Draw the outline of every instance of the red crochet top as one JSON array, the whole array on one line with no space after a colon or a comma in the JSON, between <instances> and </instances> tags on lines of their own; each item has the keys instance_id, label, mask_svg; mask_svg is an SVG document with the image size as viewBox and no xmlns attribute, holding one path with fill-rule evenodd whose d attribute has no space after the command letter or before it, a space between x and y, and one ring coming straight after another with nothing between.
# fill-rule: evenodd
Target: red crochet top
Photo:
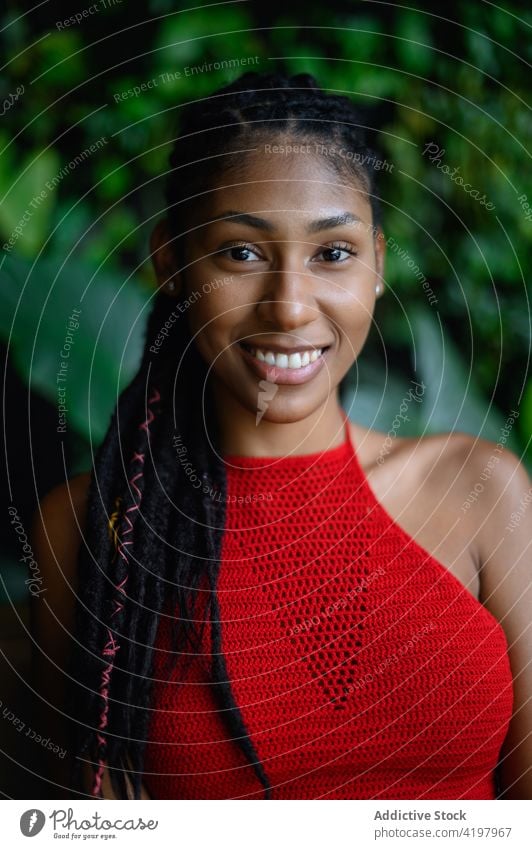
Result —
<instances>
[{"instance_id":1,"label":"red crochet top","mask_svg":"<svg viewBox=\"0 0 532 849\"><path fill-rule=\"evenodd\" d=\"M492 614L442 565L393 520L373 494L353 447L346 416L344 443L321 453L268 458L225 455L228 482L227 513L218 586L223 649L233 693L269 782L273 799L494 799L494 771L512 712L512 680L504 631ZM162 663L167 656L171 618L163 617L158 631L151 719L143 779L151 797L182 799L264 798L264 786L224 722L209 682L211 635L208 625L204 630L204 655L193 656L185 674L179 664L166 684Z\"/></svg>"}]
</instances>

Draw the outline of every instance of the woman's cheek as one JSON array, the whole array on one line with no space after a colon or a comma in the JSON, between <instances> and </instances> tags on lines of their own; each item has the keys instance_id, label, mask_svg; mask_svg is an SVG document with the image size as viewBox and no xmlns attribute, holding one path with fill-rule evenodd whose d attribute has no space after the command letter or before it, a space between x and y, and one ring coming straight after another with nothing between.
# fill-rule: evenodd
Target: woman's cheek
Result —
<instances>
[{"instance_id":1,"label":"woman's cheek","mask_svg":"<svg viewBox=\"0 0 532 849\"><path fill-rule=\"evenodd\" d=\"M374 310L375 298L375 284L363 281L358 283L349 282L344 286L340 297L335 299L334 310L340 326L362 329L366 325L371 324Z\"/></svg>"},{"instance_id":2,"label":"woman's cheek","mask_svg":"<svg viewBox=\"0 0 532 849\"><path fill-rule=\"evenodd\" d=\"M206 302L214 297L210 295L204 297L205 302L202 309L199 309L199 303L189 309L189 325L193 341L207 365L216 365L217 360L227 346L231 336L230 328L226 327L224 333L224 316L227 320L228 313L220 312L218 306Z\"/></svg>"}]
</instances>

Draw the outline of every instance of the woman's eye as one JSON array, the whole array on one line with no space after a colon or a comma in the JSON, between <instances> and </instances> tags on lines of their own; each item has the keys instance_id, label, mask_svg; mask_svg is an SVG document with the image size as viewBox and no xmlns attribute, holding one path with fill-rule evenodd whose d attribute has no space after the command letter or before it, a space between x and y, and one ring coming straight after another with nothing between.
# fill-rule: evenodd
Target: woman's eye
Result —
<instances>
[{"instance_id":1,"label":"woman's eye","mask_svg":"<svg viewBox=\"0 0 532 849\"><path fill-rule=\"evenodd\" d=\"M253 258L260 259L260 258L256 252L249 244L236 244L227 247L218 252L223 256L227 256L228 258L238 262L246 262Z\"/></svg>"},{"instance_id":2,"label":"woman's eye","mask_svg":"<svg viewBox=\"0 0 532 849\"><path fill-rule=\"evenodd\" d=\"M257 251L252 245L245 243L237 243L239 244L229 245L217 252L222 256L226 257L233 261L245 263L251 261L261 260L262 258ZM348 243L339 243L324 247L317 256L324 256L327 263L338 264L345 262L351 256L357 256L357 251Z\"/></svg>"},{"instance_id":3,"label":"woman's eye","mask_svg":"<svg viewBox=\"0 0 532 849\"><path fill-rule=\"evenodd\" d=\"M336 264L346 261L350 256L357 256L357 251L352 248L349 244L343 243L341 244L336 244L325 247L319 252L318 256L322 255L327 257L326 261Z\"/></svg>"}]
</instances>

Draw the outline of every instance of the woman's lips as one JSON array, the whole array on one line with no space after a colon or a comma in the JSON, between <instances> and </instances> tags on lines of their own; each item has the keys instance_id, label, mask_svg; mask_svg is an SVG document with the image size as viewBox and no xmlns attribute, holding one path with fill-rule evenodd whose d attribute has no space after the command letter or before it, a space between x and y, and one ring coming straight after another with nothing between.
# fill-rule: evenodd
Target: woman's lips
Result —
<instances>
[{"instance_id":1,"label":"woman's lips","mask_svg":"<svg viewBox=\"0 0 532 849\"><path fill-rule=\"evenodd\" d=\"M246 362L258 377L272 383L279 384L299 384L304 383L311 379L322 369L325 364L325 359L332 348L327 348L315 361L297 369L281 368L275 365L271 365L258 359L241 345L237 343L238 348Z\"/></svg>"}]
</instances>

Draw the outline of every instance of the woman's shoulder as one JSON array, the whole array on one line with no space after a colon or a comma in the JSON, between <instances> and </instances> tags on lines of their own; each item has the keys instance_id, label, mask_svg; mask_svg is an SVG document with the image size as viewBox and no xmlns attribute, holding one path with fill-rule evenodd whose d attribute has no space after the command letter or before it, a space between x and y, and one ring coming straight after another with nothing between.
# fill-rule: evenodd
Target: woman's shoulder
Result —
<instances>
[{"instance_id":1,"label":"woman's shoulder","mask_svg":"<svg viewBox=\"0 0 532 849\"><path fill-rule=\"evenodd\" d=\"M40 501L33 517L32 528L33 543L41 568L50 587L62 573L63 577L74 578L79 548L84 533L89 486L92 473L87 472L78 475L52 488Z\"/></svg>"},{"instance_id":2,"label":"woman's shoulder","mask_svg":"<svg viewBox=\"0 0 532 849\"><path fill-rule=\"evenodd\" d=\"M56 539L72 535L77 536L82 530L85 520L88 494L91 478L91 472L83 472L53 487L41 500L35 515L35 520L38 526L45 522L50 531ZM74 524L64 520L70 517L74 520Z\"/></svg>"},{"instance_id":3,"label":"woman's shoulder","mask_svg":"<svg viewBox=\"0 0 532 849\"><path fill-rule=\"evenodd\" d=\"M91 478L91 472L87 471L74 476L55 486L49 490L41 500L40 504L50 508L71 505L74 509L78 510L82 509L83 505L86 501Z\"/></svg>"},{"instance_id":4,"label":"woman's shoulder","mask_svg":"<svg viewBox=\"0 0 532 849\"><path fill-rule=\"evenodd\" d=\"M479 490L495 490L507 484L517 474L521 480L526 479L526 470L521 461L513 451L506 447L506 436L497 442L459 431L411 437L394 436L391 440L388 433L351 423L351 432L361 463L366 471L374 471L380 466L396 467L400 465L410 469L412 477L428 481L432 479L443 483L450 478L456 481L459 477L464 487L471 485ZM492 486L486 485L486 481L492 481Z\"/></svg>"},{"instance_id":5,"label":"woman's shoulder","mask_svg":"<svg viewBox=\"0 0 532 849\"><path fill-rule=\"evenodd\" d=\"M387 442L387 434L355 425L352 434L360 462L375 491L387 498L390 505L397 504L402 513L408 503L413 513L423 516L435 514L439 521L446 517L452 523L460 522L465 534L476 540L475 547L487 550L493 543L493 533L501 534L516 507L530 489L530 479L526 468L517 455L506 446L504 437L498 442L474 436L464 432L442 433L416 437L395 437Z\"/></svg>"},{"instance_id":6,"label":"woman's shoulder","mask_svg":"<svg viewBox=\"0 0 532 849\"><path fill-rule=\"evenodd\" d=\"M466 513L478 505L482 514L503 514L508 505L508 499L527 483L531 485L526 467L516 453L506 446L506 438L502 436L499 442L461 432L430 435L426 437L405 439L404 452L410 452L414 457L417 444L423 445L420 456L427 471L427 475L435 484L448 485L460 480L459 490L464 496L464 500L459 505L461 513Z\"/></svg>"}]
</instances>

